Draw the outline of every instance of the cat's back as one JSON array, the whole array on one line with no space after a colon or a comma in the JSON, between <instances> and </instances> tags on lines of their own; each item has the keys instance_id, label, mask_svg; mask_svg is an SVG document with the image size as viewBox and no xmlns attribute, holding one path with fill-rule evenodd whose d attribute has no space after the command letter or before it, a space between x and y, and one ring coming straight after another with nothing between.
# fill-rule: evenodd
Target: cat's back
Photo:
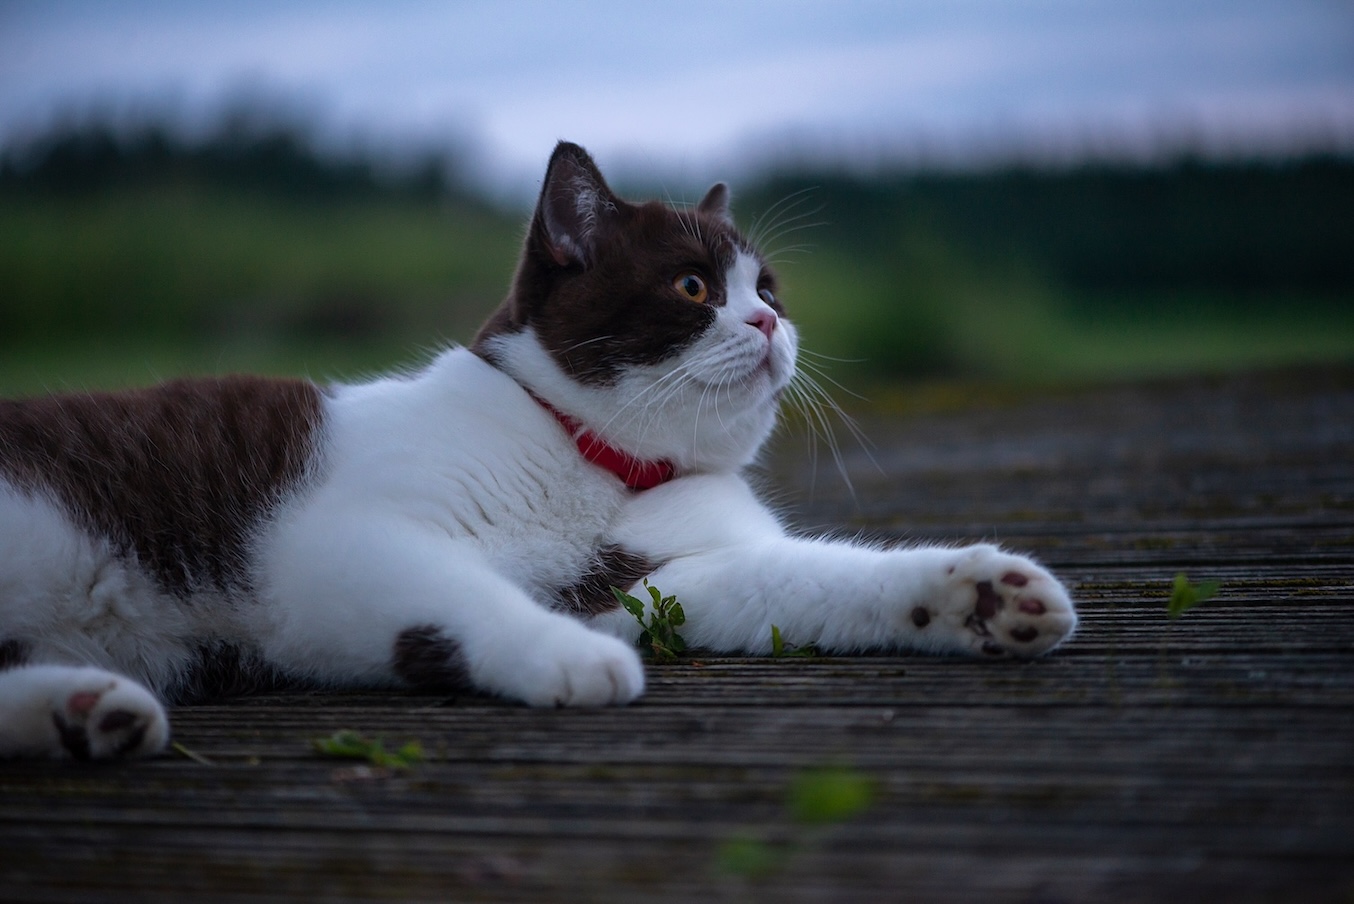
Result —
<instances>
[{"instance_id":1,"label":"cat's back","mask_svg":"<svg viewBox=\"0 0 1354 904\"><path fill-rule=\"evenodd\" d=\"M131 556L168 592L186 593L204 586L227 587L247 582L250 530L314 471L322 444L323 398L319 389L306 381L240 376L176 380L152 388L110 393L56 395L30 399L0 401L0 485L12 503L0 508L0 534L24 530L17 506L53 505L80 530L111 544L120 555Z\"/></svg>"}]
</instances>

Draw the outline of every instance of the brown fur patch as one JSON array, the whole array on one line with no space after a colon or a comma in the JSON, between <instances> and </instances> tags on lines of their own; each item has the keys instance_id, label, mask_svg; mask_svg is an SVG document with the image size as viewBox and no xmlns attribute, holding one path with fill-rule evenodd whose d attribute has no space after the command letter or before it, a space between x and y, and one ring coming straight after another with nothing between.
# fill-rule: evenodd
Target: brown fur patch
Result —
<instances>
[{"instance_id":1,"label":"brown fur patch","mask_svg":"<svg viewBox=\"0 0 1354 904\"><path fill-rule=\"evenodd\" d=\"M440 692L452 692L470 689L472 685L457 642L447 637L435 625L421 625L404 630L395 639L391 666L399 678L416 690Z\"/></svg>"},{"instance_id":2,"label":"brown fur patch","mask_svg":"<svg viewBox=\"0 0 1354 904\"><path fill-rule=\"evenodd\" d=\"M615 587L625 590L655 570L658 564L625 550L616 544L599 549L590 568L575 584L557 591L555 608L580 617L596 616L616 609L620 605L610 588Z\"/></svg>"},{"instance_id":3,"label":"brown fur patch","mask_svg":"<svg viewBox=\"0 0 1354 904\"><path fill-rule=\"evenodd\" d=\"M29 646L20 640L11 640L0 641L0 671L17 667L27 663L30 652Z\"/></svg>"},{"instance_id":4,"label":"brown fur patch","mask_svg":"<svg viewBox=\"0 0 1354 904\"><path fill-rule=\"evenodd\" d=\"M289 677L279 669L266 662L256 651L230 643L204 643L197 648L194 661L167 695L175 704L191 704L215 701L262 692L281 690L300 686L303 682Z\"/></svg>"},{"instance_id":5,"label":"brown fur patch","mask_svg":"<svg viewBox=\"0 0 1354 904\"><path fill-rule=\"evenodd\" d=\"M726 303L724 277L739 251L756 254L719 208L705 205L679 212L654 201L636 206L615 196L586 152L572 145L560 144L551 160L509 297L480 330L471 349L493 362L489 339L531 326L547 351L567 374L580 382L601 385L614 382L625 365L655 364L676 354L700 337L714 322L717 307ZM694 303L674 286L674 279L685 272L700 275L710 291L706 303ZM774 290L774 276L764 268L761 287ZM596 199L586 213L580 212L580 197ZM564 244L551 230L568 235Z\"/></svg>"},{"instance_id":6,"label":"brown fur patch","mask_svg":"<svg viewBox=\"0 0 1354 904\"><path fill-rule=\"evenodd\" d=\"M121 554L132 556L166 591L185 595L200 587L248 587L248 546L253 531L280 498L300 484L312 466L321 411L320 391L308 382L247 377L178 380L154 388L116 393L56 396L19 401L0 401L0 473L24 491L51 493L83 528L112 541Z\"/></svg>"}]
</instances>

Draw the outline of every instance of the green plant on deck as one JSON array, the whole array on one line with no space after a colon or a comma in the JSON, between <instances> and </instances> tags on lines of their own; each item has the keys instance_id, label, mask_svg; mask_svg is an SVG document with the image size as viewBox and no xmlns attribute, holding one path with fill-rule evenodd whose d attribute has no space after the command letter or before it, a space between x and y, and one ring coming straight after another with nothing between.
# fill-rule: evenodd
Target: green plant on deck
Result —
<instances>
[{"instance_id":1,"label":"green plant on deck","mask_svg":"<svg viewBox=\"0 0 1354 904\"><path fill-rule=\"evenodd\" d=\"M1191 583L1184 572L1177 574L1173 580L1171 593L1167 601L1167 613L1172 627L1183 614L1211 599L1218 591L1220 584L1215 581ZM1169 664L1173 658L1170 648L1173 631L1168 629L1158 652L1158 671L1157 686L1167 689L1174 689L1180 686L1180 681L1172 676Z\"/></svg>"},{"instance_id":2,"label":"green plant on deck","mask_svg":"<svg viewBox=\"0 0 1354 904\"><path fill-rule=\"evenodd\" d=\"M643 585L651 598L652 611L648 611L648 607L644 601L613 586L611 590L617 600L637 621L643 630L636 644L651 654L656 662L671 662L686 650L686 643L676 630L685 623L684 611L674 596L665 596L645 579ZM646 611L648 615L647 624L645 620Z\"/></svg>"},{"instance_id":3,"label":"green plant on deck","mask_svg":"<svg viewBox=\"0 0 1354 904\"><path fill-rule=\"evenodd\" d=\"M772 658L795 657L801 657L810 658L819 655L816 646L812 644L802 646L786 643L777 625L771 625Z\"/></svg>"},{"instance_id":4,"label":"green plant on deck","mask_svg":"<svg viewBox=\"0 0 1354 904\"><path fill-rule=\"evenodd\" d=\"M1171 593L1167 606L1168 615L1173 621L1191 609L1204 603L1215 596L1221 584L1215 581L1192 584L1183 572L1175 576Z\"/></svg>"},{"instance_id":5,"label":"green plant on deck","mask_svg":"<svg viewBox=\"0 0 1354 904\"><path fill-rule=\"evenodd\" d=\"M326 738L313 739L312 745L322 755L339 758L365 760L378 767L402 770L422 762L424 758L422 746L418 741L411 741L392 752L387 752L381 739L369 739L352 730L341 730Z\"/></svg>"},{"instance_id":6,"label":"green plant on deck","mask_svg":"<svg viewBox=\"0 0 1354 904\"><path fill-rule=\"evenodd\" d=\"M867 776L851 767L827 766L805 770L793 778L786 792L785 805L790 814L795 835L789 840L776 845L752 834L740 834L726 840L717 851L717 864L722 872L747 879L760 878L782 867L792 855L805 849L813 840L813 832L835 824L846 822L868 809L874 803L875 783Z\"/></svg>"}]
</instances>

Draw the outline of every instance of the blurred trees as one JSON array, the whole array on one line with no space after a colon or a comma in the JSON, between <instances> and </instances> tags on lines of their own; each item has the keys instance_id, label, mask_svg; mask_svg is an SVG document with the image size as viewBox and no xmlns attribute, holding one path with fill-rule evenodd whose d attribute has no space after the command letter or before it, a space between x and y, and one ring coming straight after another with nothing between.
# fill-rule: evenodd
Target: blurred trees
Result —
<instances>
[{"instance_id":1,"label":"blurred trees","mask_svg":"<svg viewBox=\"0 0 1354 904\"><path fill-rule=\"evenodd\" d=\"M860 364L838 365L838 372L888 377L938 374L1067 375L1354 358L1354 159L1314 157L1270 162L1181 161L1152 168L1093 164L1069 168L885 173L868 178L827 171L781 172L738 190L736 213L781 269L791 313L804 329L807 347ZM428 155L395 164L375 154L325 152L294 122L239 112L195 140L159 124L116 128L96 123L60 128L5 149L0 159L0 369L13 350L123 339L210 349L225 341L285 346L328 336L354 343L430 346L449 339L464 341L507 290L526 211L504 212L478 196L457 160Z\"/></svg>"}]
</instances>

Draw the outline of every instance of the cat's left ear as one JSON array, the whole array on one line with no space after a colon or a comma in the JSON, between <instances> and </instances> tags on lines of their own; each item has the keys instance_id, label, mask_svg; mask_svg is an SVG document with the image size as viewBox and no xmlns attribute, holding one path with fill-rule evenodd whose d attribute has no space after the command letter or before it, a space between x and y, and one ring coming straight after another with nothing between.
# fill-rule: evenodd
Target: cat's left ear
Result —
<instances>
[{"instance_id":1,"label":"cat's left ear","mask_svg":"<svg viewBox=\"0 0 1354 904\"><path fill-rule=\"evenodd\" d=\"M538 235L550 257L560 266L580 265L586 266L594 259L599 235L618 213L619 201L607 185L595 163L581 146L562 141L556 148L548 166L535 220Z\"/></svg>"},{"instance_id":2,"label":"cat's left ear","mask_svg":"<svg viewBox=\"0 0 1354 904\"><path fill-rule=\"evenodd\" d=\"M720 182L712 186L698 205L697 209L700 213L708 215L720 220L729 226L733 226L733 219L729 208L730 198L730 192L726 183Z\"/></svg>"}]
</instances>

